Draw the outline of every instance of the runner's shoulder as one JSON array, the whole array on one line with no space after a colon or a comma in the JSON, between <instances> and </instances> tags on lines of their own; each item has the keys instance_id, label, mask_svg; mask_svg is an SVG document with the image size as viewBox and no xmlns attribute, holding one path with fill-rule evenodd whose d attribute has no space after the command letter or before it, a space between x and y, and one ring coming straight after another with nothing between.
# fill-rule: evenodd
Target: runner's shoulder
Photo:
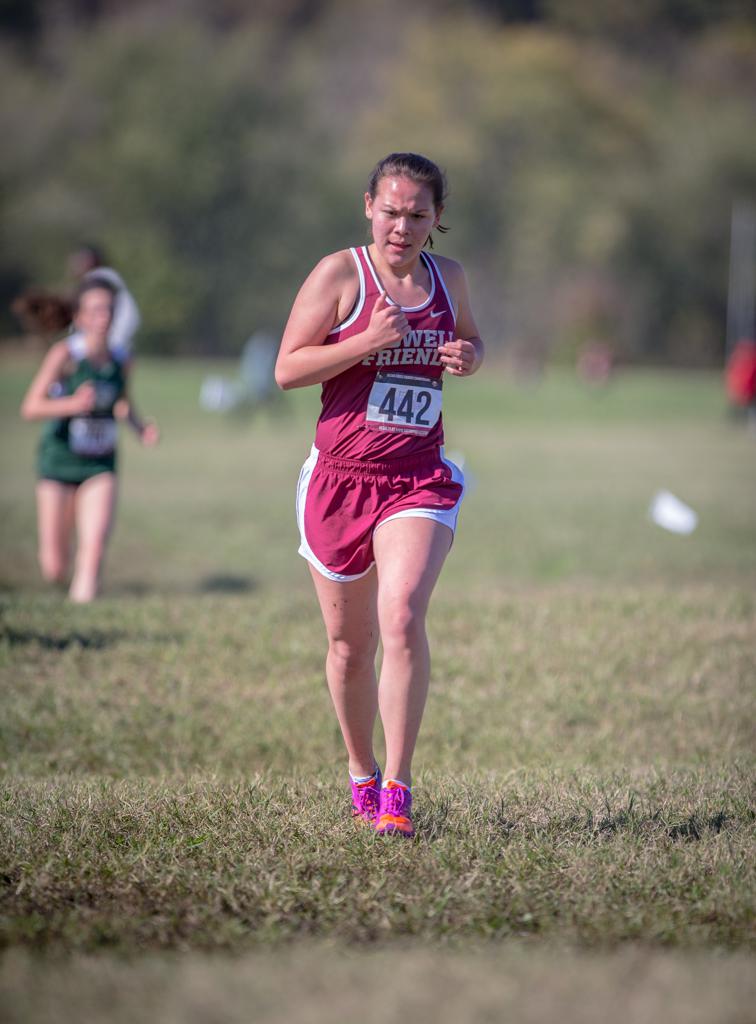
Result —
<instances>
[{"instance_id":1,"label":"runner's shoulder","mask_svg":"<svg viewBox=\"0 0 756 1024\"><path fill-rule=\"evenodd\" d=\"M319 300L334 303L338 320L346 307L352 307L359 288L358 273L350 251L346 249L328 255L322 258L312 271L307 282L308 294L317 296Z\"/></svg>"},{"instance_id":2,"label":"runner's shoulder","mask_svg":"<svg viewBox=\"0 0 756 1024\"><path fill-rule=\"evenodd\" d=\"M357 270L349 248L329 254L321 259L312 272L311 277L317 277L318 283L328 285L345 285L358 278Z\"/></svg>"},{"instance_id":3,"label":"runner's shoulder","mask_svg":"<svg viewBox=\"0 0 756 1024\"><path fill-rule=\"evenodd\" d=\"M436 262L438 268L450 292L458 303L467 290L465 273L461 263L451 258L434 254L433 258Z\"/></svg>"},{"instance_id":4,"label":"runner's shoulder","mask_svg":"<svg viewBox=\"0 0 756 1024\"><path fill-rule=\"evenodd\" d=\"M73 367L74 364L67 338L63 338L53 343L50 347L45 358L45 364L50 368L61 370Z\"/></svg>"},{"instance_id":5,"label":"runner's shoulder","mask_svg":"<svg viewBox=\"0 0 756 1024\"><path fill-rule=\"evenodd\" d=\"M445 278L456 279L464 278L464 271L461 264L456 260L449 257L436 254L432 254L433 259L436 263L439 269Z\"/></svg>"},{"instance_id":6,"label":"runner's shoulder","mask_svg":"<svg viewBox=\"0 0 756 1024\"><path fill-rule=\"evenodd\" d=\"M41 387L43 391L52 386L55 382L63 380L73 372L75 365L71 357L67 342L64 338L52 344L45 355L35 378L36 386Z\"/></svg>"}]
</instances>

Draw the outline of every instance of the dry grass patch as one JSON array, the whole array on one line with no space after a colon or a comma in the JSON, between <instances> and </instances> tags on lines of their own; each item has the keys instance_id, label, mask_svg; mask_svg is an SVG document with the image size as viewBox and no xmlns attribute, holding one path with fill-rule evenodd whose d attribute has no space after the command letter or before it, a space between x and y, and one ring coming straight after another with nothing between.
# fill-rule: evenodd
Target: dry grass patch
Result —
<instances>
[{"instance_id":1,"label":"dry grass patch","mask_svg":"<svg viewBox=\"0 0 756 1024\"><path fill-rule=\"evenodd\" d=\"M535 936L602 948L629 941L685 947L749 947L754 941L753 795L746 772L732 769L610 776L516 773L505 779L425 775L417 788L419 838L414 843L387 841L351 824L346 793L333 779L303 778L294 783L268 776L234 784L212 779L121 782L71 779L7 782L1 791L6 825L2 835L3 943L39 949L238 949L308 936L365 944L406 937L430 941Z\"/></svg>"}]
</instances>

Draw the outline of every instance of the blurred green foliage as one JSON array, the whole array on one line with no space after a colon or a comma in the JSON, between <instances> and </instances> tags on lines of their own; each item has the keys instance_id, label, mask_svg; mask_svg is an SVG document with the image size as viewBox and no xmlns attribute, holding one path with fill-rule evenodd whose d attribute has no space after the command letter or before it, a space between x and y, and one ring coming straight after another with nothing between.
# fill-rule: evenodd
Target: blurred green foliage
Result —
<instances>
[{"instance_id":1,"label":"blurred green foliage","mask_svg":"<svg viewBox=\"0 0 756 1024\"><path fill-rule=\"evenodd\" d=\"M756 150L751 141L756 92L756 24L749 5L733 0L644 0L635 4L498 0L412 4L303 0L153 4L80 0L64 5L40 1L4 4L0 58L1 217L0 293L3 334L18 330L6 308L11 297L26 285L64 286L66 254L81 240L100 242L133 291L143 312L141 351L235 353L256 327L281 328L298 285L320 255L366 238L361 199L371 165L392 149L424 152L447 168L452 189L444 221L453 231L437 246L465 263L484 336L535 359L571 360L585 342L604 340L624 359L698 365L719 361L723 352L731 202L756 195Z\"/></svg>"}]
</instances>

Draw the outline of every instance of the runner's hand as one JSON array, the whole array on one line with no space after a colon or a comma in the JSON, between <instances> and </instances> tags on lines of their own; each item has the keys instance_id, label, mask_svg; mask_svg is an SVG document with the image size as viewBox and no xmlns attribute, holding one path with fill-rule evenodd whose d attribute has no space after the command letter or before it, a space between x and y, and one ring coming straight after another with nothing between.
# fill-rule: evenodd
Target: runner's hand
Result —
<instances>
[{"instance_id":1,"label":"runner's hand","mask_svg":"<svg viewBox=\"0 0 756 1024\"><path fill-rule=\"evenodd\" d=\"M71 415L85 415L93 411L96 405L96 389L94 385L91 381L84 381L67 400L67 406Z\"/></svg>"},{"instance_id":2,"label":"runner's hand","mask_svg":"<svg viewBox=\"0 0 756 1024\"><path fill-rule=\"evenodd\" d=\"M159 442L160 436L160 432L156 423L151 420L146 420L143 424L139 436L142 444L148 447L153 447Z\"/></svg>"},{"instance_id":3,"label":"runner's hand","mask_svg":"<svg viewBox=\"0 0 756 1024\"><path fill-rule=\"evenodd\" d=\"M390 302L385 292L381 293L377 298L372 311L369 324L366 333L370 339L368 351L372 353L388 347L396 347L410 328L401 307Z\"/></svg>"},{"instance_id":4,"label":"runner's hand","mask_svg":"<svg viewBox=\"0 0 756 1024\"><path fill-rule=\"evenodd\" d=\"M476 370L477 351L473 343L465 339L457 339L438 346L441 361L446 371L452 375L464 377L472 374Z\"/></svg>"}]
</instances>

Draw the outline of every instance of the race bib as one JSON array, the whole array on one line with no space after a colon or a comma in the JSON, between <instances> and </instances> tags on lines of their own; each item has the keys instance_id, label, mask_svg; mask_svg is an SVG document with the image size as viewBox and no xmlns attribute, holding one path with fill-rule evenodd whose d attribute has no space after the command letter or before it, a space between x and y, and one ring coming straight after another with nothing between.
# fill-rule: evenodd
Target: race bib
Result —
<instances>
[{"instance_id":1,"label":"race bib","mask_svg":"<svg viewBox=\"0 0 756 1024\"><path fill-rule=\"evenodd\" d=\"M117 426L114 418L89 418L81 417L71 419L69 425L69 448L74 454L91 457L109 455L114 451L117 438Z\"/></svg>"},{"instance_id":2,"label":"race bib","mask_svg":"<svg viewBox=\"0 0 756 1024\"><path fill-rule=\"evenodd\" d=\"M365 425L372 429L408 433L422 436L429 434L439 420L442 409L442 381L439 379L378 371L369 396Z\"/></svg>"}]
</instances>

